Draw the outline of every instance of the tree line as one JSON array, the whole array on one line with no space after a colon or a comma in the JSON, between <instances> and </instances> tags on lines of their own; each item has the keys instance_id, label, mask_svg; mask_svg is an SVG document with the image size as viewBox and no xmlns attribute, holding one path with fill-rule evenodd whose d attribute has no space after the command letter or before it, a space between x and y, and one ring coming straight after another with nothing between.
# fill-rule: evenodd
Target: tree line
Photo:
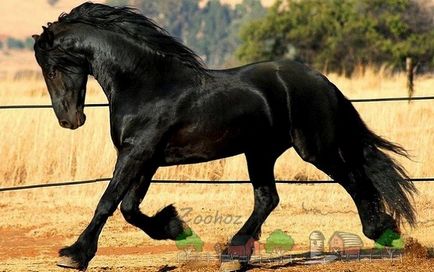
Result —
<instances>
[{"instance_id":1,"label":"tree line","mask_svg":"<svg viewBox=\"0 0 434 272\"><path fill-rule=\"evenodd\" d=\"M241 26L250 21L265 16L266 10L261 4L259 0L246 0L232 8L228 5L223 4L218 0L210 0L202 7L199 0L164 0L160 1L150 0L108 0L106 4L117 6L131 6L137 8L146 16L152 19L166 30L173 36L177 37L201 56L208 65L213 66L221 66L229 59L233 57L235 52L241 41L239 35Z\"/></svg>"},{"instance_id":2,"label":"tree line","mask_svg":"<svg viewBox=\"0 0 434 272\"><path fill-rule=\"evenodd\" d=\"M236 53L239 59L245 62L281 58L289 58L299 60L309 64L321 70L349 75L359 66L364 67L368 65L376 67L387 65L393 70L405 70L406 58L412 58L419 72L430 71L434 66L434 14L432 2L419 0L305 0L279 0L269 10L265 17L246 24L240 32L242 42Z\"/></svg>"},{"instance_id":3,"label":"tree line","mask_svg":"<svg viewBox=\"0 0 434 272\"><path fill-rule=\"evenodd\" d=\"M107 4L117 6L132 6L155 21L172 35L177 37L196 52L211 66L223 66L229 62L239 62L243 63L284 58L299 60L326 72L334 72L350 75L356 68L370 66L379 67L386 65L397 71L405 70L405 58L412 58L418 72L429 72L434 68L434 1L422 0L277 0L272 7L265 9L258 0L245 0L234 7L223 4L218 0L209 0L205 5L201 5L199 0L106 0ZM29 49L33 47L31 38L22 40L10 38L0 44L0 48L12 48Z\"/></svg>"},{"instance_id":4,"label":"tree line","mask_svg":"<svg viewBox=\"0 0 434 272\"><path fill-rule=\"evenodd\" d=\"M216 67L222 67L229 59L234 58L234 54L241 41L239 37L239 33L241 26L250 21L264 16L267 10L261 5L260 0L245 0L241 3L233 7L221 3L220 0L210 0L205 5L201 5L199 0L163 0L159 1L151 0L106 0L106 4L114 6L128 6L136 8L143 14L155 21L172 35L177 37L201 56L208 65ZM0 43L0 50L9 49L31 50L33 47L33 41L31 38L19 39L11 37ZM54 6L59 0L47 0L50 5Z\"/></svg>"},{"instance_id":5,"label":"tree line","mask_svg":"<svg viewBox=\"0 0 434 272\"><path fill-rule=\"evenodd\" d=\"M29 50L34 48L33 47L34 40L30 37L24 39L20 39L12 37L9 37L2 41L0 41L0 50L7 49L25 49Z\"/></svg>"}]
</instances>

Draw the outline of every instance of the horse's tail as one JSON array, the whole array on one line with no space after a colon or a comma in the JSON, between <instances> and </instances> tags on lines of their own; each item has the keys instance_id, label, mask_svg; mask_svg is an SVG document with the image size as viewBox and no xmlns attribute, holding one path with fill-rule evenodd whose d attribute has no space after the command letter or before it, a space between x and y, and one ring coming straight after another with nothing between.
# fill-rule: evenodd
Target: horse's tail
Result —
<instances>
[{"instance_id":1,"label":"horse's tail","mask_svg":"<svg viewBox=\"0 0 434 272\"><path fill-rule=\"evenodd\" d=\"M404 148L377 135L369 129L360 117L358 113L349 100L335 87L337 92L340 123L339 128L340 141L344 159L355 167L364 170L366 176L372 183L375 188L378 192L382 202L385 207L398 222L403 218L413 227L416 223L415 210L410 200L417 191L413 183L409 181L405 169L396 161L383 151L389 151L408 158L408 154Z\"/></svg>"}]
</instances>

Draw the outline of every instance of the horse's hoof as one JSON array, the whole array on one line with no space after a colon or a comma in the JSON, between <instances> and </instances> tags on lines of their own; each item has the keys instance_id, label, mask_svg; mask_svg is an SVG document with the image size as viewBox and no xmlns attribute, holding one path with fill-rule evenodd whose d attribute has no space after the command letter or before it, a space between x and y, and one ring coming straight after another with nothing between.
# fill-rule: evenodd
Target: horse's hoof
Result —
<instances>
[{"instance_id":1,"label":"horse's hoof","mask_svg":"<svg viewBox=\"0 0 434 272\"><path fill-rule=\"evenodd\" d=\"M235 260L231 261L229 261L221 262L220 267L220 272L231 272L240 271L242 268L242 266L240 262Z\"/></svg>"},{"instance_id":2,"label":"horse's hoof","mask_svg":"<svg viewBox=\"0 0 434 272\"><path fill-rule=\"evenodd\" d=\"M74 269L82 271L84 271L87 269L82 269L80 268L80 264L76 261L71 258L72 257L65 256L61 256L58 261L57 264L57 266L64 268Z\"/></svg>"}]
</instances>

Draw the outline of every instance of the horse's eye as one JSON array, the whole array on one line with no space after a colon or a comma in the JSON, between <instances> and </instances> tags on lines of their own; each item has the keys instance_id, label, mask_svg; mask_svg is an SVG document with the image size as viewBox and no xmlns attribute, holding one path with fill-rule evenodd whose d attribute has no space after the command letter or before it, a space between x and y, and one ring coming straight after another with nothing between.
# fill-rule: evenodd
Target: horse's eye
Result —
<instances>
[{"instance_id":1,"label":"horse's eye","mask_svg":"<svg viewBox=\"0 0 434 272\"><path fill-rule=\"evenodd\" d=\"M52 71L47 74L47 75L49 79L54 79L56 76L56 72L54 71Z\"/></svg>"}]
</instances>

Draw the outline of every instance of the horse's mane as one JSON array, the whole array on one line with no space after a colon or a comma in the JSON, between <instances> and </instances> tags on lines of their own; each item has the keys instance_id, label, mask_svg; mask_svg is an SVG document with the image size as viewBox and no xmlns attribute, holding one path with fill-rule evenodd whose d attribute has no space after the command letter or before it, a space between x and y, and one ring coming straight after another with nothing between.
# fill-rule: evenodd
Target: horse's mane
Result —
<instances>
[{"instance_id":1,"label":"horse's mane","mask_svg":"<svg viewBox=\"0 0 434 272\"><path fill-rule=\"evenodd\" d=\"M149 51L164 58L173 58L178 60L183 64L201 73L206 73L206 68L199 56L172 36L166 31L155 23L150 19L142 15L135 9L127 7L113 7L101 4L96 4L87 2L71 10L70 14L62 13L58 19L58 23L84 23L102 29L124 34L134 39Z\"/></svg>"}]
</instances>

